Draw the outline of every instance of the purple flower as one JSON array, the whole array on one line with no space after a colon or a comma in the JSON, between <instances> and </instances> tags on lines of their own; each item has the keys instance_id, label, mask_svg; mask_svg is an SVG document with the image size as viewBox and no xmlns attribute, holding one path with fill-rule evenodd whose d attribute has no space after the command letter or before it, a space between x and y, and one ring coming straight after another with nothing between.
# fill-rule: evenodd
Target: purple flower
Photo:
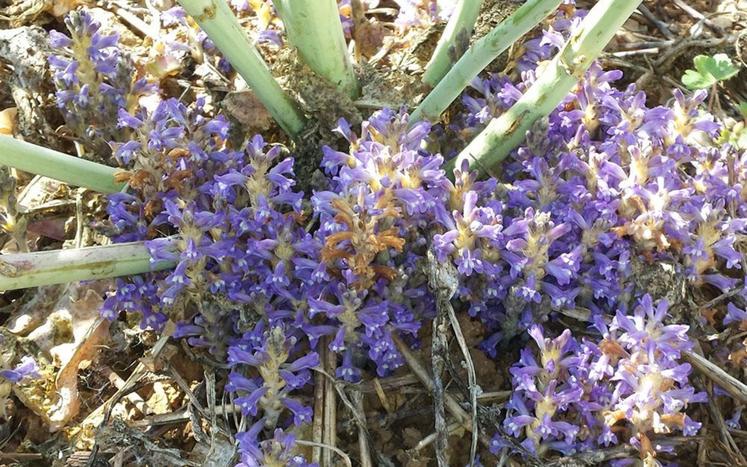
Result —
<instances>
[{"instance_id":1,"label":"purple flower","mask_svg":"<svg viewBox=\"0 0 747 467\"><path fill-rule=\"evenodd\" d=\"M0 377L5 379L10 382L15 384L23 382L28 379L33 379L40 378L39 369L35 360L30 356L23 356L20 363L12 369L8 369L0 370Z\"/></svg>"}]
</instances>

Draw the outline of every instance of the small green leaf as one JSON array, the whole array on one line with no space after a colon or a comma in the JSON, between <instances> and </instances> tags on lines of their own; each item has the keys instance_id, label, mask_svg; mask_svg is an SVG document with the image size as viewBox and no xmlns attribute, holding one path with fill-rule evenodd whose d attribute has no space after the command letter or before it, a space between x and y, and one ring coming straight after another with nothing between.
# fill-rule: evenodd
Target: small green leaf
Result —
<instances>
[{"instance_id":1,"label":"small green leaf","mask_svg":"<svg viewBox=\"0 0 747 467\"><path fill-rule=\"evenodd\" d=\"M737 75L739 71L739 67L735 65L727 54L720 53L713 56L712 59L707 62L708 68L707 70L719 81L725 81Z\"/></svg>"},{"instance_id":2,"label":"small green leaf","mask_svg":"<svg viewBox=\"0 0 747 467\"><path fill-rule=\"evenodd\" d=\"M740 113L744 119L747 119L747 102L743 101L738 104L738 109Z\"/></svg>"},{"instance_id":3,"label":"small green leaf","mask_svg":"<svg viewBox=\"0 0 747 467\"><path fill-rule=\"evenodd\" d=\"M713 56L701 55L695 57L693 61L696 70L688 69L682 77L683 84L690 89L704 89L710 87L719 82L727 80L733 77L739 72L739 68L732 62L728 55L720 53Z\"/></svg>"},{"instance_id":4,"label":"small green leaf","mask_svg":"<svg viewBox=\"0 0 747 467\"><path fill-rule=\"evenodd\" d=\"M692 69L688 69L682 77L682 82L689 90L705 89L710 87L717 82L714 77L709 74L702 74Z\"/></svg>"}]
</instances>

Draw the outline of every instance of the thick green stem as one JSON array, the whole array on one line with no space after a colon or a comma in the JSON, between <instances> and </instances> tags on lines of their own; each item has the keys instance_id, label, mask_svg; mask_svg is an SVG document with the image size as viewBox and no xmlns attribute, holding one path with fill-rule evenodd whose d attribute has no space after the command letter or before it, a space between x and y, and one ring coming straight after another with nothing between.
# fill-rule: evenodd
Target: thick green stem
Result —
<instances>
[{"instance_id":1,"label":"thick green stem","mask_svg":"<svg viewBox=\"0 0 747 467\"><path fill-rule=\"evenodd\" d=\"M346 43L336 0L272 0L281 17L290 42L295 46L304 62L316 73L335 85L339 91L345 93L354 99L358 97L360 90Z\"/></svg>"},{"instance_id":2,"label":"thick green stem","mask_svg":"<svg viewBox=\"0 0 747 467\"><path fill-rule=\"evenodd\" d=\"M426 97L411 115L410 124L425 119L432 121L437 121L442 113L456 99L475 77L512 44L556 9L562 0L529 0L512 14L483 37L472 45Z\"/></svg>"},{"instance_id":3,"label":"thick green stem","mask_svg":"<svg viewBox=\"0 0 747 467\"><path fill-rule=\"evenodd\" d=\"M464 160L471 166L479 171L490 170L503 160L508 154L524 140L528 131L535 121L550 114L572 89L622 25L638 6L642 0L600 0L589 12L582 22L579 28L570 38L563 48L543 70L527 92L505 113L491 121L488 125L448 166L448 173L455 166L460 167Z\"/></svg>"},{"instance_id":4,"label":"thick green stem","mask_svg":"<svg viewBox=\"0 0 747 467\"><path fill-rule=\"evenodd\" d=\"M8 136L0 136L0 165L6 165L27 172L48 177L76 186L88 188L103 193L111 193L119 191L124 187L124 183L115 182L115 168L58 152L53 150L18 140Z\"/></svg>"},{"instance_id":5,"label":"thick green stem","mask_svg":"<svg viewBox=\"0 0 747 467\"><path fill-rule=\"evenodd\" d=\"M431 87L435 87L467 48L472 35L475 23L478 17L483 0L459 0L430 60L423 75L423 82Z\"/></svg>"},{"instance_id":6,"label":"thick green stem","mask_svg":"<svg viewBox=\"0 0 747 467\"><path fill-rule=\"evenodd\" d=\"M225 0L179 0L179 2L201 27L247 83L280 126L292 136L298 135L304 127L306 122L296 104L282 89L271 73L267 65L256 48L249 39Z\"/></svg>"},{"instance_id":7,"label":"thick green stem","mask_svg":"<svg viewBox=\"0 0 747 467\"><path fill-rule=\"evenodd\" d=\"M138 274L172 268L176 263L169 261L151 262L151 257L143 242L133 242L120 244L73 249L42 251L27 253L0 255L0 290L10 290L40 286L66 283L84 280L93 280Z\"/></svg>"}]
</instances>

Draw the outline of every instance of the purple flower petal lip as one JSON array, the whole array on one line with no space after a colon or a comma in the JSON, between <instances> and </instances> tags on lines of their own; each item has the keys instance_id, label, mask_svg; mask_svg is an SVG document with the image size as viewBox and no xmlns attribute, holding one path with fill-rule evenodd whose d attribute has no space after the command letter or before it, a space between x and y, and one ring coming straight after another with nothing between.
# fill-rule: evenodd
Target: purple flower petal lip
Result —
<instances>
[{"instance_id":1,"label":"purple flower petal lip","mask_svg":"<svg viewBox=\"0 0 747 467\"><path fill-rule=\"evenodd\" d=\"M737 307L730 301L727 305L727 313L723 320L723 325L728 325L734 323L740 323L747 322L747 312Z\"/></svg>"},{"instance_id":2,"label":"purple flower petal lip","mask_svg":"<svg viewBox=\"0 0 747 467\"><path fill-rule=\"evenodd\" d=\"M251 393L255 391L258 387L257 383L241 374L234 371L228 374L228 382L226 386L226 390L232 392L245 391L243 392Z\"/></svg>"},{"instance_id":3,"label":"purple flower petal lip","mask_svg":"<svg viewBox=\"0 0 747 467\"><path fill-rule=\"evenodd\" d=\"M528 233L529 229L529 224L527 220L519 220L512 223L507 227L503 228L503 234L506 236L524 235Z\"/></svg>"},{"instance_id":4,"label":"purple flower petal lip","mask_svg":"<svg viewBox=\"0 0 747 467\"><path fill-rule=\"evenodd\" d=\"M294 419L294 425L299 426L311 422L313 413L312 408L305 406L298 401L294 399L290 398L284 398L282 401L285 406L293 413Z\"/></svg>"},{"instance_id":5,"label":"purple flower petal lip","mask_svg":"<svg viewBox=\"0 0 747 467\"><path fill-rule=\"evenodd\" d=\"M298 359L291 364L288 368L289 371L296 372L305 369L309 369L317 366L320 364L319 355L315 352L311 352L306 355Z\"/></svg>"},{"instance_id":6,"label":"purple flower petal lip","mask_svg":"<svg viewBox=\"0 0 747 467\"><path fill-rule=\"evenodd\" d=\"M247 351L236 347L231 347L228 352L228 361L229 365L235 366L241 364L245 364L251 366L257 367L262 364L263 360L259 358Z\"/></svg>"},{"instance_id":7,"label":"purple flower petal lip","mask_svg":"<svg viewBox=\"0 0 747 467\"><path fill-rule=\"evenodd\" d=\"M244 415L248 415L257 416L259 401L267 392L268 388L262 386L245 396L239 397L234 400L234 402L241 410Z\"/></svg>"},{"instance_id":8,"label":"purple flower petal lip","mask_svg":"<svg viewBox=\"0 0 747 467\"><path fill-rule=\"evenodd\" d=\"M712 285L720 290L725 293L734 288L739 280L731 278L725 276L721 274L704 274L699 277L703 282Z\"/></svg>"},{"instance_id":9,"label":"purple flower petal lip","mask_svg":"<svg viewBox=\"0 0 747 467\"><path fill-rule=\"evenodd\" d=\"M279 373L283 380L288 384L289 388L293 389L297 389L302 387L307 384L310 378L309 372L303 372L305 371L294 373L285 369L281 369Z\"/></svg>"},{"instance_id":10,"label":"purple flower petal lip","mask_svg":"<svg viewBox=\"0 0 747 467\"><path fill-rule=\"evenodd\" d=\"M16 384L28 379L40 378L39 368L35 360L30 356L23 356L20 363L13 369L0 370L0 378L4 378L12 383Z\"/></svg>"},{"instance_id":11,"label":"purple flower petal lip","mask_svg":"<svg viewBox=\"0 0 747 467\"><path fill-rule=\"evenodd\" d=\"M63 48L71 46L72 44L70 37L55 30L51 30L49 33L49 43L51 47L56 48Z\"/></svg>"}]
</instances>

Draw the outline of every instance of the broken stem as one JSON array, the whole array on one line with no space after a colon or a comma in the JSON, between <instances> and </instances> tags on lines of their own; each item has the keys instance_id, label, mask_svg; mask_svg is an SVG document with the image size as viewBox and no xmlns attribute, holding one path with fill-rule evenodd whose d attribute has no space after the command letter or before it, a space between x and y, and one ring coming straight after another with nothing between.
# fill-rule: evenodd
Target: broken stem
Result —
<instances>
[{"instance_id":1,"label":"broken stem","mask_svg":"<svg viewBox=\"0 0 747 467\"><path fill-rule=\"evenodd\" d=\"M336 448L336 430L337 424L336 409L337 403L335 386L333 381L328 381L325 383L324 398L324 405L323 440L323 444L332 448ZM337 359L337 354L327 348L324 364L325 371L330 375L336 375ZM322 461L321 465L333 465L333 458L329 450L323 450L321 454Z\"/></svg>"},{"instance_id":2,"label":"broken stem","mask_svg":"<svg viewBox=\"0 0 747 467\"><path fill-rule=\"evenodd\" d=\"M461 167L464 161L478 170L487 171L496 166L517 146L525 139L526 133L535 121L550 114L567 95L622 25L638 6L642 0L599 0L581 23L577 31L573 33L563 48L545 68L525 94L507 111L499 117L492 120L484 130L455 158L447 165L447 173L451 173L454 167Z\"/></svg>"},{"instance_id":3,"label":"broken stem","mask_svg":"<svg viewBox=\"0 0 747 467\"><path fill-rule=\"evenodd\" d=\"M282 89L272 75L268 66L241 26L225 0L180 0L178 1L200 26L251 88L272 116L285 131L292 136L298 135L305 126L306 120L294 102Z\"/></svg>"},{"instance_id":4,"label":"broken stem","mask_svg":"<svg viewBox=\"0 0 747 467\"><path fill-rule=\"evenodd\" d=\"M169 261L152 262L150 254L143 241L120 244L71 249L44 251L4 255L0 256L0 290L5 291L32 287L67 283L85 280L93 280L131 275L173 268L176 263Z\"/></svg>"},{"instance_id":5,"label":"broken stem","mask_svg":"<svg viewBox=\"0 0 747 467\"><path fill-rule=\"evenodd\" d=\"M462 92L477 75L488 66L491 62L529 30L556 9L561 0L529 0L512 14L470 47L412 113L410 120L411 125L421 120L437 121L442 113Z\"/></svg>"},{"instance_id":6,"label":"broken stem","mask_svg":"<svg viewBox=\"0 0 747 467\"><path fill-rule=\"evenodd\" d=\"M468 465L471 467L475 465L475 461L478 441L477 436L478 431L477 416L477 397L481 390L477 383L476 370L465 338L462 331L453 307L450 302L446 302L446 308L451 325L464 358L467 371L470 396L470 403L472 423L472 435L470 451L470 461Z\"/></svg>"},{"instance_id":7,"label":"broken stem","mask_svg":"<svg viewBox=\"0 0 747 467\"><path fill-rule=\"evenodd\" d=\"M436 442L434 448L437 463L439 467L444 467L449 465L447 456L448 446L448 434L444 404L444 385L442 380L442 376L445 365L445 356L449 354L448 341L446 334L447 325L446 322L446 314L442 306L438 306L441 297L437 297L437 314L433 321L431 354L432 378L432 396L434 408L434 425L436 436Z\"/></svg>"},{"instance_id":8,"label":"broken stem","mask_svg":"<svg viewBox=\"0 0 747 467\"><path fill-rule=\"evenodd\" d=\"M423 82L434 88L459 58L468 46L473 32L474 26L479 14L482 0L459 0L442 34L423 75Z\"/></svg>"},{"instance_id":9,"label":"broken stem","mask_svg":"<svg viewBox=\"0 0 747 467\"><path fill-rule=\"evenodd\" d=\"M312 426L312 440L317 443L321 444L323 440L324 405L326 381L322 372L315 373L314 396L314 412ZM326 362L326 352L328 352L329 338L326 336L321 339L320 355L322 362ZM319 464L321 460L321 448L317 446L312 449L312 464Z\"/></svg>"},{"instance_id":10,"label":"broken stem","mask_svg":"<svg viewBox=\"0 0 747 467\"><path fill-rule=\"evenodd\" d=\"M304 62L317 74L324 78L336 87L339 91L348 95L353 99L358 97L360 90L345 39L336 0L316 0L312 1L284 0L272 0L282 19L290 42L295 46Z\"/></svg>"},{"instance_id":11,"label":"broken stem","mask_svg":"<svg viewBox=\"0 0 747 467\"><path fill-rule=\"evenodd\" d=\"M427 389L432 392L434 389L434 385L430 375L426 369L412 353L407 345L397 336L393 334L392 339L409 367ZM471 421L469 415L462 408L456 399L449 394L445 392L444 397L445 406L449 411L465 429L471 430Z\"/></svg>"},{"instance_id":12,"label":"broken stem","mask_svg":"<svg viewBox=\"0 0 747 467\"><path fill-rule=\"evenodd\" d=\"M7 136L0 136L0 165L6 165L30 173L44 176L64 182L70 185L88 188L103 193L112 193L120 191L125 185L114 180L117 169L29 143Z\"/></svg>"}]
</instances>

